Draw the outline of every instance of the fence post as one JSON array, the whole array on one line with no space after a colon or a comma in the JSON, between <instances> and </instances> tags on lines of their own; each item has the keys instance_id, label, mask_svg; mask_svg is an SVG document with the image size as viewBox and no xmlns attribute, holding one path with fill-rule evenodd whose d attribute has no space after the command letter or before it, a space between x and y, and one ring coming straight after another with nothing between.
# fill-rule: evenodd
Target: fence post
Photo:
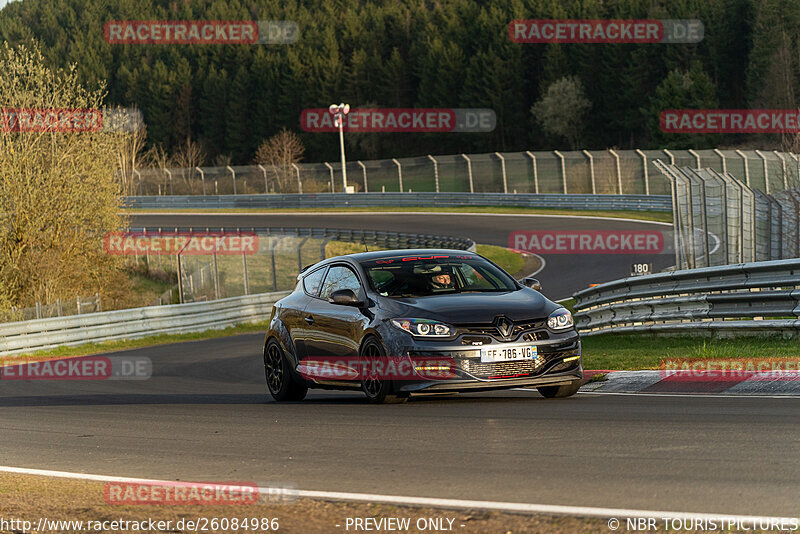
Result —
<instances>
[{"instance_id":1,"label":"fence post","mask_svg":"<svg viewBox=\"0 0 800 534\"><path fill-rule=\"evenodd\" d=\"M203 196L207 195L206 194L206 192L205 181L204 172L201 167L197 166L196 169L200 174L201 176L201 180Z\"/></svg>"},{"instance_id":2,"label":"fence post","mask_svg":"<svg viewBox=\"0 0 800 534\"><path fill-rule=\"evenodd\" d=\"M508 193L507 180L505 161L503 156L499 152L495 152L495 155L500 159L501 163L501 168L503 179L503 191L506 195Z\"/></svg>"},{"instance_id":3,"label":"fence post","mask_svg":"<svg viewBox=\"0 0 800 534\"><path fill-rule=\"evenodd\" d=\"M41 319L41 306L40 302L37 301L35 304L36 319Z\"/></svg>"},{"instance_id":4,"label":"fence post","mask_svg":"<svg viewBox=\"0 0 800 534\"><path fill-rule=\"evenodd\" d=\"M755 150L756 154L762 159L763 163L763 167L765 183L765 192L768 196L770 193L770 189L768 173L768 163L766 158L760 150Z\"/></svg>"},{"instance_id":5,"label":"fence post","mask_svg":"<svg viewBox=\"0 0 800 534\"><path fill-rule=\"evenodd\" d=\"M243 275L244 283L244 294L249 296L249 283L247 265L246 255L243 251L242 256Z\"/></svg>"},{"instance_id":6,"label":"fence post","mask_svg":"<svg viewBox=\"0 0 800 534\"><path fill-rule=\"evenodd\" d=\"M468 177L470 189L470 193L474 193L474 186L471 162L470 158L465 154L462 153L461 155L467 162Z\"/></svg>"},{"instance_id":7,"label":"fence post","mask_svg":"<svg viewBox=\"0 0 800 534\"><path fill-rule=\"evenodd\" d=\"M698 153L692 149L688 149L688 152L695 157L696 161L696 169L700 169L701 167L701 159Z\"/></svg>"},{"instance_id":8,"label":"fence post","mask_svg":"<svg viewBox=\"0 0 800 534\"><path fill-rule=\"evenodd\" d=\"M303 238L297 248L298 271L299 274L302 269L303 269L302 260L302 249L305 243L309 238L307 237Z\"/></svg>"},{"instance_id":9,"label":"fence post","mask_svg":"<svg viewBox=\"0 0 800 534\"><path fill-rule=\"evenodd\" d=\"M427 157L433 162L434 168L435 190L438 194L440 190L439 185L439 181L438 164L436 160L432 155L428 155Z\"/></svg>"},{"instance_id":10,"label":"fence post","mask_svg":"<svg viewBox=\"0 0 800 534\"><path fill-rule=\"evenodd\" d=\"M61 299L57 299L57 312L59 317L63 316L63 311Z\"/></svg>"},{"instance_id":11,"label":"fence post","mask_svg":"<svg viewBox=\"0 0 800 534\"><path fill-rule=\"evenodd\" d=\"M369 192L367 178L366 166L359 160L357 162L362 169L363 178L364 182L364 192Z\"/></svg>"},{"instance_id":12,"label":"fence post","mask_svg":"<svg viewBox=\"0 0 800 534\"><path fill-rule=\"evenodd\" d=\"M727 174L727 170L726 159L724 155L719 149L716 148L712 150L720 157L722 166L722 172Z\"/></svg>"},{"instance_id":13,"label":"fence post","mask_svg":"<svg viewBox=\"0 0 800 534\"><path fill-rule=\"evenodd\" d=\"M741 156L744 162L745 178L745 182L748 187L750 187L750 175L749 171L748 158L741 150L737 149L734 151Z\"/></svg>"},{"instance_id":14,"label":"fence post","mask_svg":"<svg viewBox=\"0 0 800 534\"><path fill-rule=\"evenodd\" d=\"M265 190L265 194L269 193L268 189L267 172L264 166L260 164L258 164L259 169L262 171L264 179Z\"/></svg>"},{"instance_id":15,"label":"fence post","mask_svg":"<svg viewBox=\"0 0 800 534\"><path fill-rule=\"evenodd\" d=\"M645 194L650 195L649 179L649 175L647 163L647 157L641 149L636 149L636 153L642 157L643 161L643 166L645 186Z\"/></svg>"},{"instance_id":16,"label":"fence post","mask_svg":"<svg viewBox=\"0 0 800 534\"><path fill-rule=\"evenodd\" d=\"M590 170L591 183L592 187L592 194L596 194L596 184L595 171L593 161L593 157L588 150L582 150L582 154L586 155L589 160Z\"/></svg>"},{"instance_id":17,"label":"fence post","mask_svg":"<svg viewBox=\"0 0 800 534\"><path fill-rule=\"evenodd\" d=\"M615 157L616 163L617 174L618 188L618 194L623 194L622 189L622 182L621 171L620 160L619 156L614 149L609 149L609 152Z\"/></svg>"},{"instance_id":18,"label":"fence post","mask_svg":"<svg viewBox=\"0 0 800 534\"><path fill-rule=\"evenodd\" d=\"M333 168L328 162L324 162L324 165L329 169L330 175L330 189L333 194L335 188L334 181L334 172Z\"/></svg>"},{"instance_id":19,"label":"fence post","mask_svg":"<svg viewBox=\"0 0 800 534\"><path fill-rule=\"evenodd\" d=\"M164 169L164 172L169 176L170 190L170 195L174 195L173 186L172 174L170 170L168 169Z\"/></svg>"},{"instance_id":20,"label":"fence post","mask_svg":"<svg viewBox=\"0 0 800 534\"><path fill-rule=\"evenodd\" d=\"M566 173L565 158L561 152L557 150L553 150L554 154L560 158L561 162L561 169L562 179L563 193L567 195L567 178Z\"/></svg>"},{"instance_id":21,"label":"fence post","mask_svg":"<svg viewBox=\"0 0 800 534\"><path fill-rule=\"evenodd\" d=\"M299 193L303 193L299 167L294 162L290 165L295 169L297 178L298 190Z\"/></svg>"},{"instance_id":22,"label":"fence post","mask_svg":"<svg viewBox=\"0 0 800 534\"><path fill-rule=\"evenodd\" d=\"M220 292L219 289L219 280L218 265L216 252L213 253L214 284L215 296L215 300L218 300Z\"/></svg>"},{"instance_id":23,"label":"fence post","mask_svg":"<svg viewBox=\"0 0 800 534\"><path fill-rule=\"evenodd\" d=\"M784 185L784 190L789 190L788 182L787 167L786 162L783 156L776 150L772 152L781 160L782 164L783 177Z\"/></svg>"},{"instance_id":24,"label":"fence post","mask_svg":"<svg viewBox=\"0 0 800 534\"><path fill-rule=\"evenodd\" d=\"M77 307L77 314L80 315L82 311L81 300L80 296L79 295L76 299Z\"/></svg>"},{"instance_id":25,"label":"fence post","mask_svg":"<svg viewBox=\"0 0 800 534\"><path fill-rule=\"evenodd\" d=\"M97 312L102 312L101 298L99 293L96 293L95 296L96 300Z\"/></svg>"},{"instance_id":26,"label":"fence post","mask_svg":"<svg viewBox=\"0 0 800 534\"><path fill-rule=\"evenodd\" d=\"M526 153L532 160L534 183L535 193L538 194L539 192L538 169L536 157L531 151L526 151Z\"/></svg>"},{"instance_id":27,"label":"fence post","mask_svg":"<svg viewBox=\"0 0 800 534\"><path fill-rule=\"evenodd\" d=\"M180 252L176 254L177 268L178 283L179 303L184 303L183 279L182 272L182 263L181 256Z\"/></svg>"},{"instance_id":28,"label":"fence post","mask_svg":"<svg viewBox=\"0 0 800 534\"><path fill-rule=\"evenodd\" d=\"M670 159L670 163L671 165L675 165L675 160L674 156L669 150L665 149L663 149L663 151Z\"/></svg>"},{"instance_id":29,"label":"fence post","mask_svg":"<svg viewBox=\"0 0 800 534\"><path fill-rule=\"evenodd\" d=\"M397 159L393 158L392 160L396 165L398 169L399 190L402 194L403 190L402 168L400 163Z\"/></svg>"},{"instance_id":30,"label":"fence post","mask_svg":"<svg viewBox=\"0 0 800 534\"><path fill-rule=\"evenodd\" d=\"M235 173L233 169L229 164L225 167L231 172L232 178L233 190L233 194L236 195L237 194Z\"/></svg>"},{"instance_id":31,"label":"fence post","mask_svg":"<svg viewBox=\"0 0 800 534\"><path fill-rule=\"evenodd\" d=\"M134 169L133 168L134 175L135 173L138 179L139 189L139 195L143 197L143 193L142 182L141 174L138 170Z\"/></svg>"}]
</instances>

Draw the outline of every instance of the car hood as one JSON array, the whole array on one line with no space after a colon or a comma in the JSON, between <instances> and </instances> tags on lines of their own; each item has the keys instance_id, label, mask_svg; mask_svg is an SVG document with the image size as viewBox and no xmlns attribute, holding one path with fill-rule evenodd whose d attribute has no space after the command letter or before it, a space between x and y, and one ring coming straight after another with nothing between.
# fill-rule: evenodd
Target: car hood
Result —
<instances>
[{"instance_id":1,"label":"car hood","mask_svg":"<svg viewBox=\"0 0 800 534\"><path fill-rule=\"evenodd\" d=\"M500 314L514 321L520 321L544 318L560 306L552 302L536 291L525 288L521 290L498 293L466 293L428 296L417 298L395 298L380 297L380 307L391 317L422 318L437 320L453 324L482 323L490 323Z\"/></svg>"}]
</instances>

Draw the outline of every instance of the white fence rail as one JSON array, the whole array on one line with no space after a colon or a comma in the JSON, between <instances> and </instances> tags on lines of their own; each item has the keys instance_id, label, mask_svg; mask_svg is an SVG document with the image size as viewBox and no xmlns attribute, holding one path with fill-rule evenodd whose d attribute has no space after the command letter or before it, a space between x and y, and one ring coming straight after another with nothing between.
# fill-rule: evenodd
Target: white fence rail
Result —
<instances>
[{"instance_id":1,"label":"white fence rail","mask_svg":"<svg viewBox=\"0 0 800 534\"><path fill-rule=\"evenodd\" d=\"M0 324L0 356L10 355L60 347L136 338L160 334L184 333L223 328L243 323L256 322L268 319L273 303L289 293L285 291L229 298L207 302L148 307L106 312Z\"/></svg>"}]
</instances>

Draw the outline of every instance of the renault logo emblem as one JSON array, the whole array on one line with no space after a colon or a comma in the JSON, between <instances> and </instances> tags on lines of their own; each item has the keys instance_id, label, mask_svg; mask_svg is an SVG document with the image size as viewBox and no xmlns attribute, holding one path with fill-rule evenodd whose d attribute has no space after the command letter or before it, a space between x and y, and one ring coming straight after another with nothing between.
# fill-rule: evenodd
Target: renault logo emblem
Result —
<instances>
[{"instance_id":1,"label":"renault logo emblem","mask_svg":"<svg viewBox=\"0 0 800 534\"><path fill-rule=\"evenodd\" d=\"M500 333L504 337L508 337L512 330L513 324L510 320L503 316L499 316L494 319L494 324Z\"/></svg>"}]
</instances>

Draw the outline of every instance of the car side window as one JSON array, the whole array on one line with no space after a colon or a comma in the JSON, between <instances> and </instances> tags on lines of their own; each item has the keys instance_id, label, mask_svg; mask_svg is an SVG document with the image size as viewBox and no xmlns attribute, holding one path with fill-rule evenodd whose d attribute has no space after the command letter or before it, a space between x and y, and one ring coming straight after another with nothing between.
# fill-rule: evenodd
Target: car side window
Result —
<instances>
[{"instance_id":1,"label":"car side window","mask_svg":"<svg viewBox=\"0 0 800 534\"><path fill-rule=\"evenodd\" d=\"M343 266L332 266L329 270L322 287L320 298L328 299L333 292L338 290L349 289L353 290L359 296L361 289L361 285L357 276L350 268Z\"/></svg>"},{"instance_id":2,"label":"car side window","mask_svg":"<svg viewBox=\"0 0 800 534\"><path fill-rule=\"evenodd\" d=\"M325 267L322 267L304 276L302 280L303 286L306 293L312 296L317 296L319 291L323 276L325 272Z\"/></svg>"}]
</instances>

